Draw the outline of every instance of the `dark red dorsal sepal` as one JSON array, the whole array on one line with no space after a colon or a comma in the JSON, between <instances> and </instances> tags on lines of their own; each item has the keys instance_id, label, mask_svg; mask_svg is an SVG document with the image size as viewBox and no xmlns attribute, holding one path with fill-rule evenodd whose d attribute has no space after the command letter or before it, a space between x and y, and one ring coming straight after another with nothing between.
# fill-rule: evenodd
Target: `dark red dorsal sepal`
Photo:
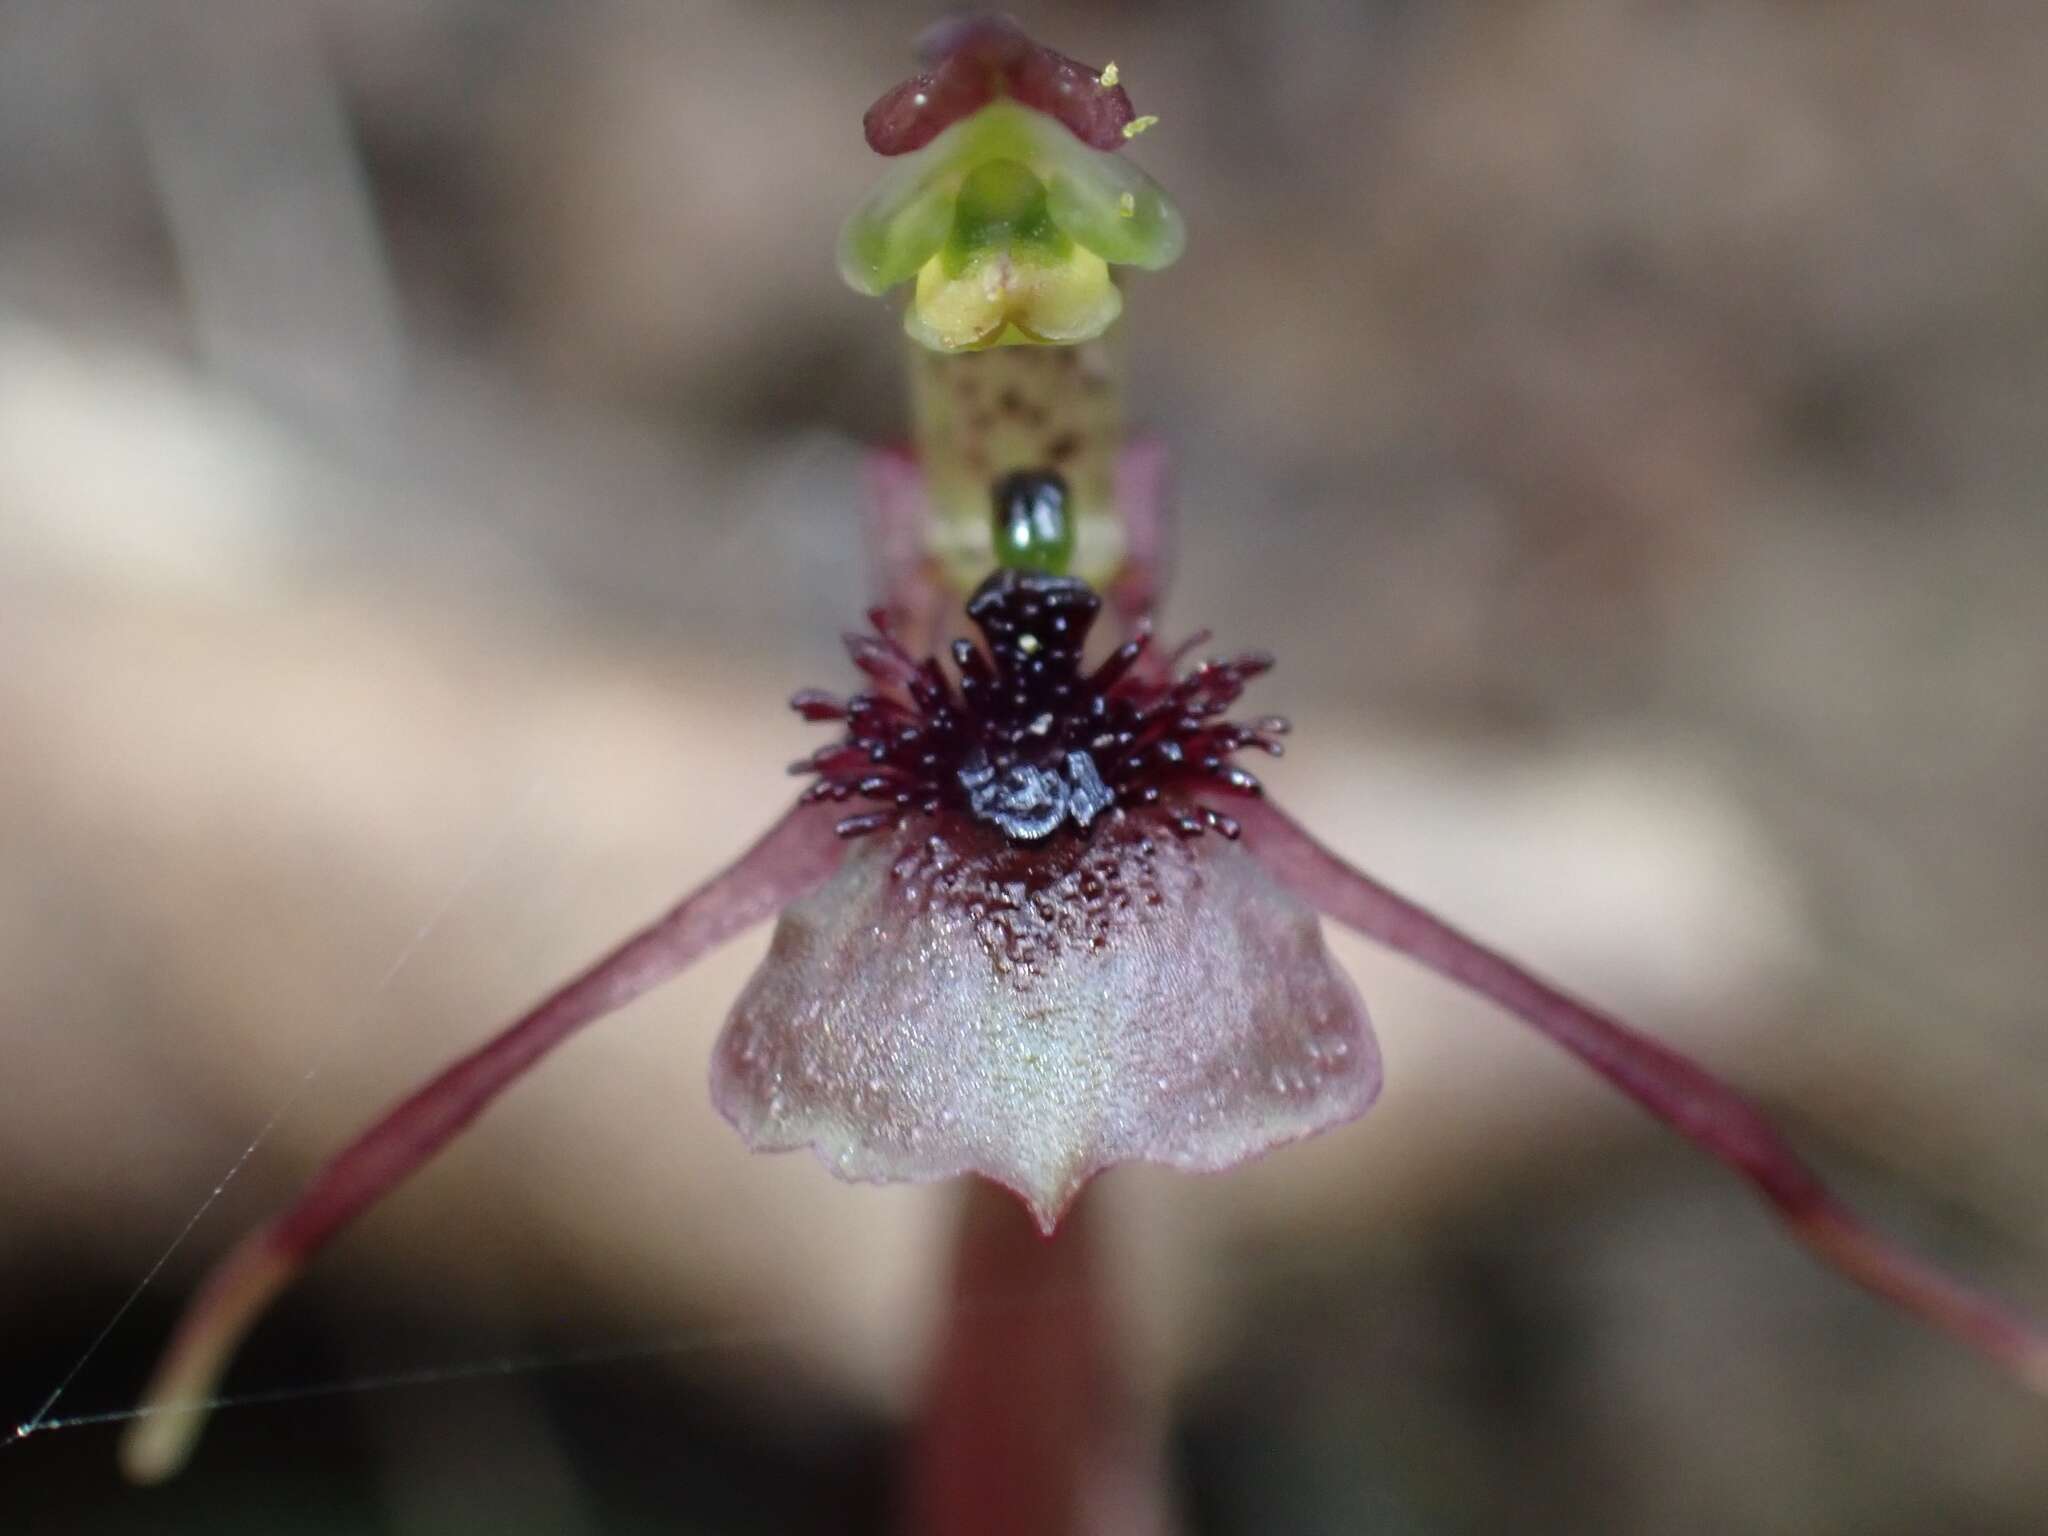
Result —
<instances>
[{"instance_id":1,"label":"dark red dorsal sepal","mask_svg":"<svg viewBox=\"0 0 2048 1536\"><path fill-rule=\"evenodd\" d=\"M947 128L1002 96L1055 118L1085 144L1104 151L1119 149L1136 114L1122 85L1104 83L1098 70L1035 42L1007 17L981 16L947 19L930 28L919 41L918 54L925 69L882 95L862 119L866 140L875 152L890 157L920 149Z\"/></svg>"}]
</instances>

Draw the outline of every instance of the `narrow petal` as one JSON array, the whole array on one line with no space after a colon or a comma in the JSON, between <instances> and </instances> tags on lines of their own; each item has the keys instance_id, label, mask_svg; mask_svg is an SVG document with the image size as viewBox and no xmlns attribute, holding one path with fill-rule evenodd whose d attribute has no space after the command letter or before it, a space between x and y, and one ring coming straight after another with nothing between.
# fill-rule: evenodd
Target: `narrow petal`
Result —
<instances>
[{"instance_id":1,"label":"narrow petal","mask_svg":"<svg viewBox=\"0 0 2048 1536\"><path fill-rule=\"evenodd\" d=\"M743 993L713 1055L713 1099L755 1150L812 1147L841 1178L922 1181L978 1172L1018 1192L1047 1231L1093 1174L1127 1159L1213 1172L1360 1115L1378 1093L1381 1066L1362 1003L1326 952L1314 913L1278 886L1246 852L1221 836L1178 838L1154 815L1120 814L1093 834L1016 847L982 825L942 816L863 841L832 881L784 913L768 958Z\"/></svg>"},{"instance_id":2,"label":"narrow petal","mask_svg":"<svg viewBox=\"0 0 2048 1536\"><path fill-rule=\"evenodd\" d=\"M1243 840L1276 879L1324 913L1502 1006L1591 1067L1654 1116L1750 1182L1802 1243L1850 1279L1976 1350L2038 1392L2048 1393L2048 1337L2022 1317L1896 1247L1861 1223L1824 1185L1755 1106L1693 1062L1560 991L1344 862L1271 804L1251 800L1231 807L1243 825Z\"/></svg>"},{"instance_id":3,"label":"narrow petal","mask_svg":"<svg viewBox=\"0 0 2048 1536\"><path fill-rule=\"evenodd\" d=\"M834 832L836 809L812 806L790 811L739 860L482 1046L454 1063L393 1107L324 1166L285 1213L244 1239L209 1277L180 1324L143 1399L143 1413L121 1445L122 1467L132 1479L150 1483L174 1474L187 1459L205 1423L204 1399L212 1393L233 1351L267 1304L342 1228L405 1180L545 1055L577 1031L677 974L704 953L817 887L838 866L846 847Z\"/></svg>"},{"instance_id":4,"label":"narrow petal","mask_svg":"<svg viewBox=\"0 0 2048 1536\"><path fill-rule=\"evenodd\" d=\"M925 542L934 515L918 461L902 448L870 450L863 458L865 525L871 589L880 594L888 613L891 630L901 637L907 649L921 656L942 650L957 607L942 585L938 567Z\"/></svg>"},{"instance_id":5,"label":"narrow petal","mask_svg":"<svg viewBox=\"0 0 2048 1536\"><path fill-rule=\"evenodd\" d=\"M1138 436L1123 449L1115 468L1115 504L1124 528L1126 542L1124 563L1104 592L1118 623L1116 637L1120 640L1136 633L1141 622L1150 620L1170 576L1173 557L1175 503L1170 461L1165 445L1156 437Z\"/></svg>"}]
</instances>

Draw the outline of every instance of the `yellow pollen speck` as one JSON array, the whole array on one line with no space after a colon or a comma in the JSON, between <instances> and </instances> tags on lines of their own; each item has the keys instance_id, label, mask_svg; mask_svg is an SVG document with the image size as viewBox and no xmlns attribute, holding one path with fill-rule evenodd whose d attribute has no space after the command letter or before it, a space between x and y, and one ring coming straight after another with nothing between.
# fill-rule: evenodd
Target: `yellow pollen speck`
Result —
<instances>
[{"instance_id":1,"label":"yellow pollen speck","mask_svg":"<svg viewBox=\"0 0 2048 1536\"><path fill-rule=\"evenodd\" d=\"M1136 118L1122 128L1123 137L1128 140L1134 139L1160 122L1158 116L1148 114Z\"/></svg>"},{"instance_id":2,"label":"yellow pollen speck","mask_svg":"<svg viewBox=\"0 0 2048 1536\"><path fill-rule=\"evenodd\" d=\"M1136 205L1134 193L1127 191L1120 195L1118 202L1118 211L1120 216L1127 219L1135 217Z\"/></svg>"},{"instance_id":3,"label":"yellow pollen speck","mask_svg":"<svg viewBox=\"0 0 2048 1536\"><path fill-rule=\"evenodd\" d=\"M1114 61L1110 61L1103 68L1099 77L1099 82L1103 87L1108 88L1116 86L1119 81L1119 72L1118 67Z\"/></svg>"}]
</instances>

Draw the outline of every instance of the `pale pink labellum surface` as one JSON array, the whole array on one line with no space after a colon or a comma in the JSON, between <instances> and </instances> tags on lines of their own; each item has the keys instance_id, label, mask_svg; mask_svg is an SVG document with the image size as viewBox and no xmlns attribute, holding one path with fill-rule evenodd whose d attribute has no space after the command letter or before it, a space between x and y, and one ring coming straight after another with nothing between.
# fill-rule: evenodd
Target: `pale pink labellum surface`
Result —
<instances>
[{"instance_id":1,"label":"pale pink labellum surface","mask_svg":"<svg viewBox=\"0 0 2048 1536\"><path fill-rule=\"evenodd\" d=\"M1326 952L1315 912L1280 886L1246 850L1222 836L1178 837L1155 815L1115 813L1089 835L1018 847L964 817L922 819L860 842L831 881L784 913L767 958L739 999L713 1058L714 1101L756 1151L811 1147L840 1177L861 1181L932 1180L975 1172L1015 1190L1047 1231L1094 1173L1131 1159L1212 1172L1359 1116L1379 1092L1380 1060L1361 1000Z\"/></svg>"}]
</instances>

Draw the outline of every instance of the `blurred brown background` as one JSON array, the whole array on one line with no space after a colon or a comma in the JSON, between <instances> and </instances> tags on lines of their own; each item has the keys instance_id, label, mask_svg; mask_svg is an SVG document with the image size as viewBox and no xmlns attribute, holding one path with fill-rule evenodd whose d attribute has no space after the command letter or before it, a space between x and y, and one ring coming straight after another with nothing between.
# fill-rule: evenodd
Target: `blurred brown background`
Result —
<instances>
[{"instance_id":1,"label":"blurred brown background","mask_svg":"<svg viewBox=\"0 0 2048 1536\"><path fill-rule=\"evenodd\" d=\"M901 431L895 318L837 286L832 233L872 173L858 114L906 66L922 5L8 2L0 6L0 1360L8 1423L30 1415L281 1104L274 1129L55 1408L59 1418L125 1406L194 1275L378 1106L724 859L788 792L779 767L811 744L781 700L843 673L833 636L858 614L857 444ZM1135 151L1189 214L1189 256L1129 295L1134 399L1179 453L1185 535L1170 618L1283 656L1261 699L1300 729L1275 788L1341 848L1753 1089L1873 1216L2039 1310L2048 1300L2048 26L2033 3L1290 3L1044 6L1022 19L1068 52L1115 61L1157 129ZM1108 1178L1133 1365L1171 1408L1181 1500L1192 1532L2026 1533L2048 1512L2048 1409L1809 1265L1740 1190L1503 1018L1345 943L1384 1029L1388 1095L1364 1124L1215 1181L1128 1170ZM251 1342L228 1389L289 1399L224 1411L185 1481L147 1494L117 1484L107 1428L62 1429L0 1451L0 1528L30 1532L881 1531L956 1192L842 1188L808 1158L748 1159L706 1102L705 1053L759 936L569 1048L336 1252ZM503 1373L306 1398L299 1389L482 1362Z\"/></svg>"}]
</instances>

